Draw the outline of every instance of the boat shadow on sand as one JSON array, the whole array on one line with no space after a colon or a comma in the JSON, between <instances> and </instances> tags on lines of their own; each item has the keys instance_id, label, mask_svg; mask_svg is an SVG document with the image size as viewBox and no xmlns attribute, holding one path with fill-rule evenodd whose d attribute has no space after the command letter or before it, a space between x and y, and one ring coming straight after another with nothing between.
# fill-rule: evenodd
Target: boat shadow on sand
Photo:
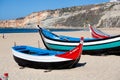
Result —
<instances>
[{"instance_id":1,"label":"boat shadow on sand","mask_svg":"<svg viewBox=\"0 0 120 80\"><path fill-rule=\"evenodd\" d=\"M83 67L88 63L86 62L82 63L75 64L77 65L73 68L82 67Z\"/></svg>"}]
</instances>

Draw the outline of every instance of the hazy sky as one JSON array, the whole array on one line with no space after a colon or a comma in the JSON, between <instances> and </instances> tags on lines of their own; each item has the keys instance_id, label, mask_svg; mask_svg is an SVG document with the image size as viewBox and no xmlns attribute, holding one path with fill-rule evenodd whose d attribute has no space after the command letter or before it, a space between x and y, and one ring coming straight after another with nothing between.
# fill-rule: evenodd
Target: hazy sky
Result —
<instances>
[{"instance_id":1,"label":"hazy sky","mask_svg":"<svg viewBox=\"0 0 120 80\"><path fill-rule=\"evenodd\" d=\"M41 10L46 10L51 9L49 10L53 9L51 10L55 9L69 7L74 6L78 6L92 4L97 4L105 2L109 2L109 0L0 0L0 20L13 19L26 16L32 13L32 12L43 11Z\"/></svg>"}]
</instances>

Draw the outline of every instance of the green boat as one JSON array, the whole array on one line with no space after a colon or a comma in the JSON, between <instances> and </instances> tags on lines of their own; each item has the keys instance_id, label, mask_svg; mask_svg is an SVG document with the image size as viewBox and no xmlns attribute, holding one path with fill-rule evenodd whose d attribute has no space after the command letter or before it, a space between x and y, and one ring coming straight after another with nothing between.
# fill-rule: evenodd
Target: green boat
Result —
<instances>
[{"instance_id":1,"label":"green boat","mask_svg":"<svg viewBox=\"0 0 120 80\"><path fill-rule=\"evenodd\" d=\"M96 55L109 54L107 55L112 54L119 55L120 53L120 35L115 35L117 36L113 36L106 38L84 38L83 49L83 54L89 54ZM60 36L53 33L43 28L39 27L39 32L43 42L47 49L61 51L66 51L70 50L74 48L79 44L80 40L80 38L77 38L65 36Z\"/></svg>"}]
</instances>

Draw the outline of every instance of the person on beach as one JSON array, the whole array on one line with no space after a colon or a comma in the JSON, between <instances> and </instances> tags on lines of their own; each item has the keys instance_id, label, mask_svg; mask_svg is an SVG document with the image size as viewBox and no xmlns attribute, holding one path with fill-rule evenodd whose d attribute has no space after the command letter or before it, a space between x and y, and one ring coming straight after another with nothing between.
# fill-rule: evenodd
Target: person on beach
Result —
<instances>
[{"instance_id":1,"label":"person on beach","mask_svg":"<svg viewBox=\"0 0 120 80\"><path fill-rule=\"evenodd\" d=\"M3 32L2 38L4 39L5 37Z\"/></svg>"}]
</instances>

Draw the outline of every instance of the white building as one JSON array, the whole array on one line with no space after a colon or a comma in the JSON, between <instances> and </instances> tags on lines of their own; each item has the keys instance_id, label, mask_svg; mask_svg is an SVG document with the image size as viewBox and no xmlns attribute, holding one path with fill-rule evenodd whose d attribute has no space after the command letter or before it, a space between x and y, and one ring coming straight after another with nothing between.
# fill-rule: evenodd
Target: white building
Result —
<instances>
[{"instance_id":1,"label":"white building","mask_svg":"<svg viewBox=\"0 0 120 80\"><path fill-rule=\"evenodd\" d=\"M110 2L120 2L120 0L110 0Z\"/></svg>"}]
</instances>

